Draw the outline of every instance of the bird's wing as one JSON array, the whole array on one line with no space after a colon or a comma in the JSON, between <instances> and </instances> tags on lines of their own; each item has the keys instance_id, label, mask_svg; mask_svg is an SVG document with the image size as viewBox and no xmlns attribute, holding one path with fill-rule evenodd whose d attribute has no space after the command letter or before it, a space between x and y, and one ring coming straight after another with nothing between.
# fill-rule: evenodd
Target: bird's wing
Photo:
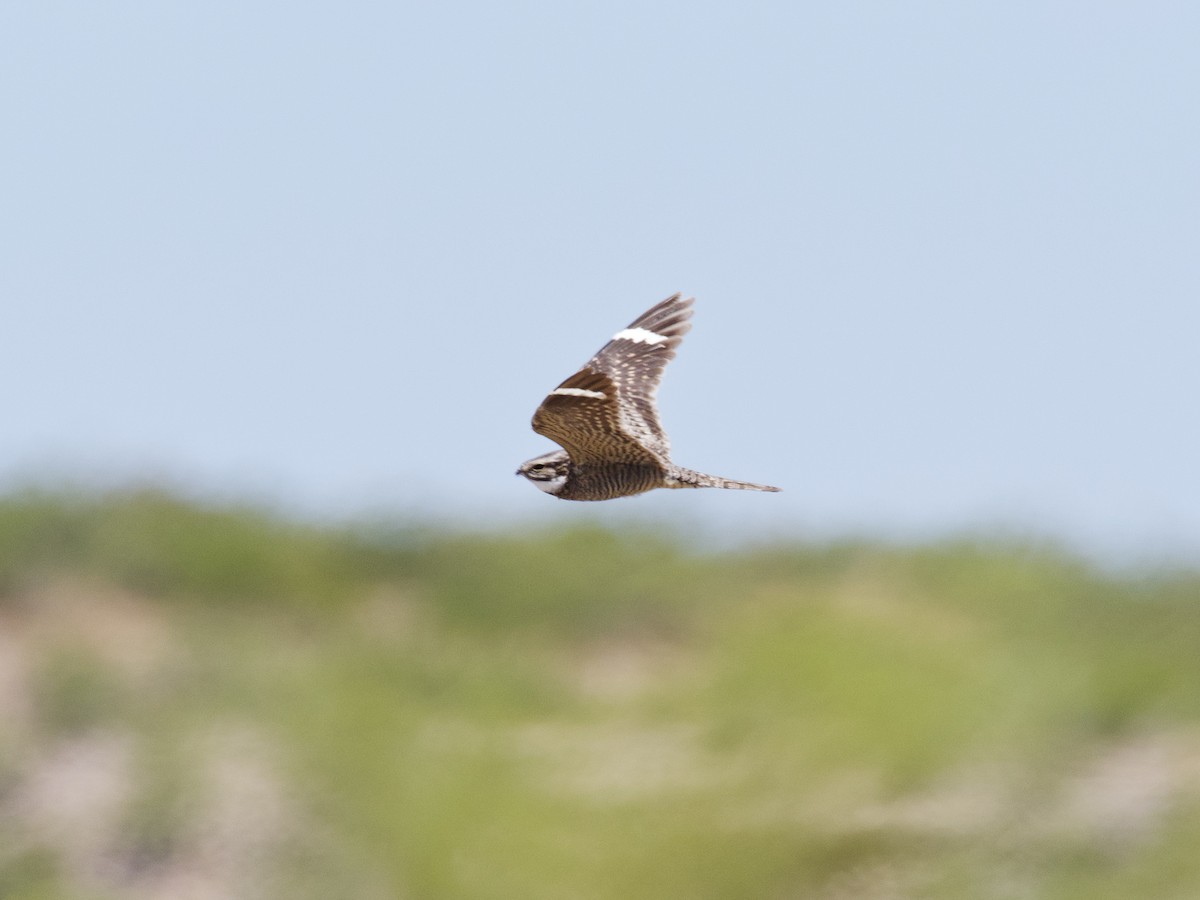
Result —
<instances>
[{"instance_id":1,"label":"bird's wing","mask_svg":"<svg viewBox=\"0 0 1200 900\"><path fill-rule=\"evenodd\" d=\"M616 462L634 465L661 465L659 458L625 430L616 386L608 375L585 368L570 377L549 394L534 414L532 422L533 430L551 439L564 448L577 466L603 462Z\"/></svg>"},{"instance_id":2,"label":"bird's wing","mask_svg":"<svg viewBox=\"0 0 1200 900\"><path fill-rule=\"evenodd\" d=\"M669 463L670 441L661 424L656 402L657 392L665 365L675 356L676 349L690 328L693 298L684 298L677 293L651 308L614 336L580 371L605 374L614 385L617 393L618 427L625 435L642 446L662 464Z\"/></svg>"},{"instance_id":3,"label":"bird's wing","mask_svg":"<svg viewBox=\"0 0 1200 900\"><path fill-rule=\"evenodd\" d=\"M615 336L579 371L554 389L534 415L533 429L555 440L580 464L586 459L669 464L670 444L657 412L656 396L663 370L690 327L692 299L677 293L648 310Z\"/></svg>"}]
</instances>

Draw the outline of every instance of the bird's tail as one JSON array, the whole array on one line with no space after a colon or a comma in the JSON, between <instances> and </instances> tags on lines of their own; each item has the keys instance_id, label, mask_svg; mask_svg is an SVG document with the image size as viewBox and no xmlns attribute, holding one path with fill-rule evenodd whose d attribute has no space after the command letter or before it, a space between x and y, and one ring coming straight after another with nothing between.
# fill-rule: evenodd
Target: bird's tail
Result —
<instances>
[{"instance_id":1,"label":"bird's tail","mask_svg":"<svg viewBox=\"0 0 1200 900\"><path fill-rule=\"evenodd\" d=\"M672 488L698 488L709 487L727 489L772 492L780 492L781 488L765 485L728 479L703 473L680 467L673 467L668 474L668 486Z\"/></svg>"}]
</instances>

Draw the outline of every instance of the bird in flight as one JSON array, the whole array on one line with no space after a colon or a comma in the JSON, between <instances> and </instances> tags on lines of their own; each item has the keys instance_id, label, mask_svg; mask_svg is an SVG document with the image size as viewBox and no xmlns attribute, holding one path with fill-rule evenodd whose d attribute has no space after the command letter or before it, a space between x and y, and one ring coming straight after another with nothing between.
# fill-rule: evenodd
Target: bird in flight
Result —
<instances>
[{"instance_id":1,"label":"bird in flight","mask_svg":"<svg viewBox=\"0 0 1200 900\"><path fill-rule=\"evenodd\" d=\"M655 398L664 368L689 330L693 299L677 293L648 310L615 336L577 372L551 391L533 415L532 430L553 440L563 448L524 462L517 471L543 491L561 499L586 501L605 500L642 493L657 488L717 488L777 492L781 488L727 479L683 468L670 461L670 442L660 423Z\"/></svg>"}]
</instances>

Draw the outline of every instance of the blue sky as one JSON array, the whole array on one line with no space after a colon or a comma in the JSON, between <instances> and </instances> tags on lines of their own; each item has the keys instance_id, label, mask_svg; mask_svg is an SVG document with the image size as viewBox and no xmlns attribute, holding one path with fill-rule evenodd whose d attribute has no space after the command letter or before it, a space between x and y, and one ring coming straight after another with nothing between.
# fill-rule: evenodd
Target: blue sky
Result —
<instances>
[{"instance_id":1,"label":"blue sky","mask_svg":"<svg viewBox=\"0 0 1200 900\"><path fill-rule=\"evenodd\" d=\"M678 289L697 297L695 327L667 374L660 399L679 463L785 487L783 495L663 492L607 505L604 515L661 517L715 533L881 534L905 538L998 524L1063 537L1104 554L1200 553L1200 430L1196 408L1200 327L1199 7L1189 3L872 3L158 4L10 3L0 15L0 104L6 131L0 198L3 409L0 474L8 485L30 478L166 479L200 493L260 497L309 514L376 508L443 510L482 524L536 517L570 522L597 509L553 501L511 475L518 463L549 448L527 425L540 398L640 311Z\"/></svg>"}]
</instances>

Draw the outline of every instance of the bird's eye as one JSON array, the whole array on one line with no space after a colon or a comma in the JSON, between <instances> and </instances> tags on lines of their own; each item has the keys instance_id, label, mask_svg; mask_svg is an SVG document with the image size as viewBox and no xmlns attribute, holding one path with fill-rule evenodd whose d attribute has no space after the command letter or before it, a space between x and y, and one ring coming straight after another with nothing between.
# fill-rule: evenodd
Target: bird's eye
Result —
<instances>
[{"instance_id":1,"label":"bird's eye","mask_svg":"<svg viewBox=\"0 0 1200 900\"><path fill-rule=\"evenodd\" d=\"M535 471L539 471L545 468L545 464L536 464L531 468Z\"/></svg>"}]
</instances>

